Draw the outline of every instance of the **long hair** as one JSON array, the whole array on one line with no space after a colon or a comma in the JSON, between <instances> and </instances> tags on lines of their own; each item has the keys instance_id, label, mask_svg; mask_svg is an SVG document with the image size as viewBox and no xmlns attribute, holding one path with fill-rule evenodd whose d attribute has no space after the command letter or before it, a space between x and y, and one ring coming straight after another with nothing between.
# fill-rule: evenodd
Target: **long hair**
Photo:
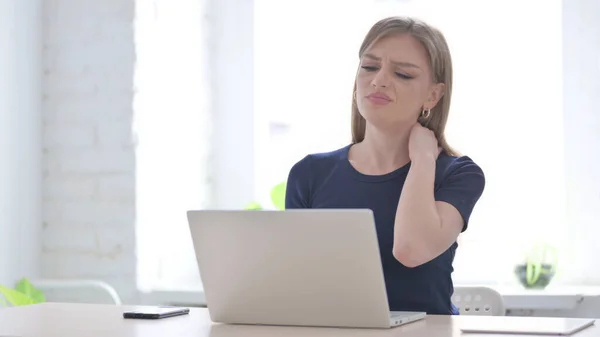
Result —
<instances>
[{"instance_id":1,"label":"long hair","mask_svg":"<svg viewBox=\"0 0 600 337\"><path fill-rule=\"evenodd\" d=\"M369 31L363 41L359 51L359 60L366 50L380 39L393 34L409 34L423 45L428 55L434 83L445 83L442 97L431 111L427 119L420 116L419 123L433 131L438 141L439 146L449 155L459 155L456 151L449 146L445 137L445 128L449 113L452 89L452 61L448 45L442 33L435 28L417 19L405 17L390 17L378 21ZM356 98L356 79L353 90L351 127L352 133L352 143L358 143L363 141L365 136L366 122L358 109Z\"/></svg>"}]
</instances>

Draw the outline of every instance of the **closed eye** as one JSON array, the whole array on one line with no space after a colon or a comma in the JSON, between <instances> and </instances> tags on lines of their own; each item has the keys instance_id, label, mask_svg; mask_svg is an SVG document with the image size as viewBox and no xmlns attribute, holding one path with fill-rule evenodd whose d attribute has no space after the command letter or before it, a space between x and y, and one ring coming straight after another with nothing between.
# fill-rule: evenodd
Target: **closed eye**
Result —
<instances>
[{"instance_id":1,"label":"closed eye","mask_svg":"<svg viewBox=\"0 0 600 337\"><path fill-rule=\"evenodd\" d=\"M377 71L378 69L377 67L369 66L362 66L363 69L369 72Z\"/></svg>"},{"instance_id":2,"label":"closed eye","mask_svg":"<svg viewBox=\"0 0 600 337\"><path fill-rule=\"evenodd\" d=\"M403 79L412 79L412 77L398 72L394 73L399 77Z\"/></svg>"},{"instance_id":3,"label":"closed eye","mask_svg":"<svg viewBox=\"0 0 600 337\"><path fill-rule=\"evenodd\" d=\"M362 66L361 68L368 72L373 72L378 70L380 68L373 66ZM408 80L414 78L410 76L399 72L395 72L395 75L403 79L404 79Z\"/></svg>"}]
</instances>

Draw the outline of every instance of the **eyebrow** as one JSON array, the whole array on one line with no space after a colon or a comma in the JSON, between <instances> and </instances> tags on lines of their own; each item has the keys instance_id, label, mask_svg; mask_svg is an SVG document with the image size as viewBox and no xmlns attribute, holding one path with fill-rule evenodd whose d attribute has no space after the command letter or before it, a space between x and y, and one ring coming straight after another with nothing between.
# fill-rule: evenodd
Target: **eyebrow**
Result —
<instances>
[{"instance_id":1,"label":"eyebrow","mask_svg":"<svg viewBox=\"0 0 600 337\"><path fill-rule=\"evenodd\" d=\"M404 67L408 67L420 69L420 67L412 63L406 62L392 61L393 64ZM381 61L381 58L376 56L372 54L368 54L368 53L363 55L364 58L368 58L372 60L379 61Z\"/></svg>"}]
</instances>

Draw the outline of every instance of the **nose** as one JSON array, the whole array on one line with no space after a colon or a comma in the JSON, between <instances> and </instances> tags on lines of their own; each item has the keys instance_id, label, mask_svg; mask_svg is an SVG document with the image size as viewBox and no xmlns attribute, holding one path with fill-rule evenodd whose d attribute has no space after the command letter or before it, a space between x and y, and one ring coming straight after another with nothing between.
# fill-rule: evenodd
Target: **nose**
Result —
<instances>
[{"instance_id":1,"label":"nose","mask_svg":"<svg viewBox=\"0 0 600 337\"><path fill-rule=\"evenodd\" d=\"M383 72L381 68L376 74L373 79L371 83L373 87L387 87L389 84L389 78L385 71L384 70Z\"/></svg>"}]
</instances>

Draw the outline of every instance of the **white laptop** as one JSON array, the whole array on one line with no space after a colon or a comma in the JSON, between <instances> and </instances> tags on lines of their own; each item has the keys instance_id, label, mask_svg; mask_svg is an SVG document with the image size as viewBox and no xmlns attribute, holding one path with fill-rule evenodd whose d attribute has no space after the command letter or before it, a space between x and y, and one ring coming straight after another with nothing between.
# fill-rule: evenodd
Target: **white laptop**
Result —
<instances>
[{"instance_id":1,"label":"white laptop","mask_svg":"<svg viewBox=\"0 0 600 337\"><path fill-rule=\"evenodd\" d=\"M370 328L389 328L420 320L427 315L423 312L390 312L387 297L373 215L370 210L303 209L279 211L189 211L187 215L209 313L213 321L221 323Z\"/></svg>"}]
</instances>

